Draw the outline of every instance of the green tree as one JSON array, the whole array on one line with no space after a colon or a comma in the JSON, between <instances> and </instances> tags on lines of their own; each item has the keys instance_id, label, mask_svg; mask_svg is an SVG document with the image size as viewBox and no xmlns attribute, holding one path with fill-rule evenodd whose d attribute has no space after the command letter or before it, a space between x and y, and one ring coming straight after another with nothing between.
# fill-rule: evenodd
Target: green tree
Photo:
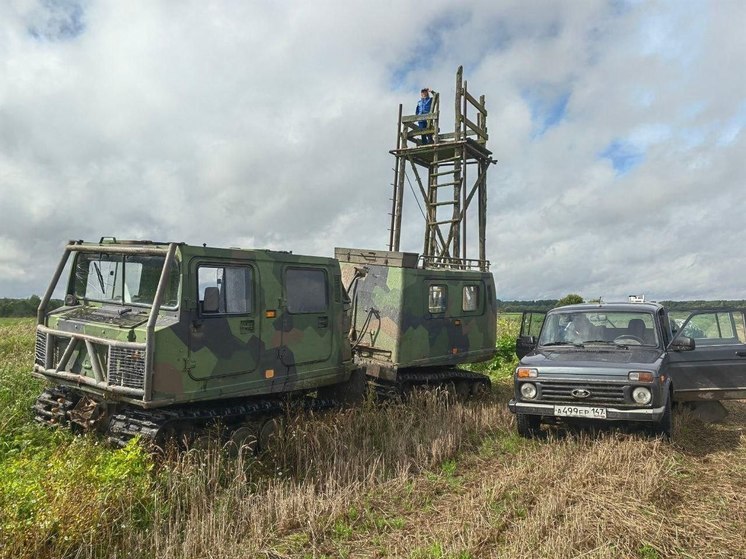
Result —
<instances>
[{"instance_id":1,"label":"green tree","mask_svg":"<svg viewBox=\"0 0 746 559\"><path fill-rule=\"evenodd\" d=\"M584 299L578 294L569 294L564 297L558 300L555 306L557 307L566 305L584 303Z\"/></svg>"}]
</instances>

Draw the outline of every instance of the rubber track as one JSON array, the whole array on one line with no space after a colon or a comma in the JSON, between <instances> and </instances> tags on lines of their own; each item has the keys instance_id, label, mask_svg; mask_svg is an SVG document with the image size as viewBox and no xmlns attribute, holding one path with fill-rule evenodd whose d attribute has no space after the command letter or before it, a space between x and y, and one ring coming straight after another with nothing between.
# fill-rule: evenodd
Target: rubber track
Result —
<instances>
[{"instance_id":1,"label":"rubber track","mask_svg":"<svg viewBox=\"0 0 746 559\"><path fill-rule=\"evenodd\" d=\"M254 399L249 402L218 403L205 405L188 405L146 410L129 406L121 409L112 415L105 433L108 443L121 448L138 435L145 442L155 443L164 428L176 424L191 427L195 433L208 425L221 422L230 423L254 418L265 419L281 415L288 411L320 411L339 406L337 402L312 398L300 398L296 400ZM33 407L36 421L50 426L69 425L68 412L74 408L81 396L76 391L63 387L56 387L45 390L38 398Z\"/></svg>"},{"instance_id":2,"label":"rubber track","mask_svg":"<svg viewBox=\"0 0 746 559\"><path fill-rule=\"evenodd\" d=\"M286 410L309 411L319 411L329 409L336 406L335 402L306 398L295 401L287 401L275 399L264 399L243 403L185 406L152 410L145 410L129 407L122 410L112 416L106 433L107 439L112 445L122 447L138 435L142 441L156 443L163 429L175 425L185 425L196 433L210 424L227 423L256 419L266 419L284 414Z\"/></svg>"},{"instance_id":3,"label":"rubber track","mask_svg":"<svg viewBox=\"0 0 746 559\"><path fill-rule=\"evenodd\" d=\"M459 369L451 369L447 370L442 370L426 372L416 371L399 371L397 375L397 381L392 383L368 377L379 396L388 397L404 394L406 385L429 386L435 386L444 385L450 382L461 380L467 381L473 385L479 383L484 384L488 390L491 386L491 382L488 376L483 374Z\"/></svg>"},{"instance_id":4,"label":"rubber track","mask_svg":"<svg viewBox=\"0 0 746 559\"><path fill-rule=\"evenodd\" d=\"M69 425L68 412L73 409L79 400L80 396L69 389L60 386L46 389L37 399L33 407L35 421L52 426Z\"/></svg>"}]
</instances>

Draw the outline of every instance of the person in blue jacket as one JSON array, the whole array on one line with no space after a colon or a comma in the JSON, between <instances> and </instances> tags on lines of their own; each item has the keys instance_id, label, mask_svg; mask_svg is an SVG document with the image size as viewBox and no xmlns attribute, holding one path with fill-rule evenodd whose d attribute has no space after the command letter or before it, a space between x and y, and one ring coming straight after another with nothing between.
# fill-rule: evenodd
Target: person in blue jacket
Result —
<instances>
[{"instance_id":1,"label":"person in blue jacket","mask_svg":"<svg viewBox=\"0 0 746 559\"><path fill-rule=\"evenodd\" d=\"M430 95L431 89L429 88L423 88L421 91L421 97L418 102L415 115L425 114L430 113L433 99ZM433 138L431 134L424 134L422 137L422 145L433 143ZM417 122L419 128L424 129L428 127L428 122L424 120Z\"/></svg>"}]
</instances>

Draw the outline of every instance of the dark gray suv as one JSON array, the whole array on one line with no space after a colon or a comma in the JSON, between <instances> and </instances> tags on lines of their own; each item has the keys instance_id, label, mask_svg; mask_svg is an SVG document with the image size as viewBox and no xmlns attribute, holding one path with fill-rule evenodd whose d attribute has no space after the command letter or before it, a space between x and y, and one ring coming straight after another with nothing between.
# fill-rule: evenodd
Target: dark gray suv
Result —
<instances>
[{"instance_id":1,"label":"dark gray suv","mask_svg":"<svg viewBox=\"0 0 746 559\"><path fill-rule=\"evenodd\" d=\"M671 437L671 403L681 401L711 401L746 398L746 323L743 309L722 309L670 314L658 303L630 302L571 305L554 309L548 313L524 313L516 351L521 359L514 376L514 398L509 401L509 409L516 414L519 434L532 437L539 429L542 422L554 423L568 419L647 422L660 435Z\"/></svg>"}]
</instances>

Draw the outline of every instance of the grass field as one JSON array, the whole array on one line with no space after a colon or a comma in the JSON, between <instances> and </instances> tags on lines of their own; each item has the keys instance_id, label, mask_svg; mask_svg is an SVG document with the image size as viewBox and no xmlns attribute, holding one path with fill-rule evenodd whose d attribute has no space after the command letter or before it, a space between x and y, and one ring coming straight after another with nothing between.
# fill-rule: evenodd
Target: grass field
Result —
<instances>
[{"instance_id":1,"label":"grass field","mask_svg":"<svg viewBox=\"0 0 746 559\"><path fill-rule=\"evenodd\" d=\"M79 437L38 427L31 420L30 407L42 386L28 374L33 358L33 320L0 320L0 533L0 558L73 557L245 558L326 557L478 558L485 557L746 557L746 402L729 402L730 415L724 424L706 425L681 411L675 414L674 443L618 432L571 434L539 441L520 440L506 406L514 360L509 346L517 324L514 316L500 320L500 357L484 367L494 378L494 392L484 400L456 405L438 393L419 394L407 405L367 403L357 408L319 416L289 418L274 445L262 456L232 455L222 450L190 451L158 463L136 446L120 450L106 448L94 437Z\"/></svg>"}]
</instances>

